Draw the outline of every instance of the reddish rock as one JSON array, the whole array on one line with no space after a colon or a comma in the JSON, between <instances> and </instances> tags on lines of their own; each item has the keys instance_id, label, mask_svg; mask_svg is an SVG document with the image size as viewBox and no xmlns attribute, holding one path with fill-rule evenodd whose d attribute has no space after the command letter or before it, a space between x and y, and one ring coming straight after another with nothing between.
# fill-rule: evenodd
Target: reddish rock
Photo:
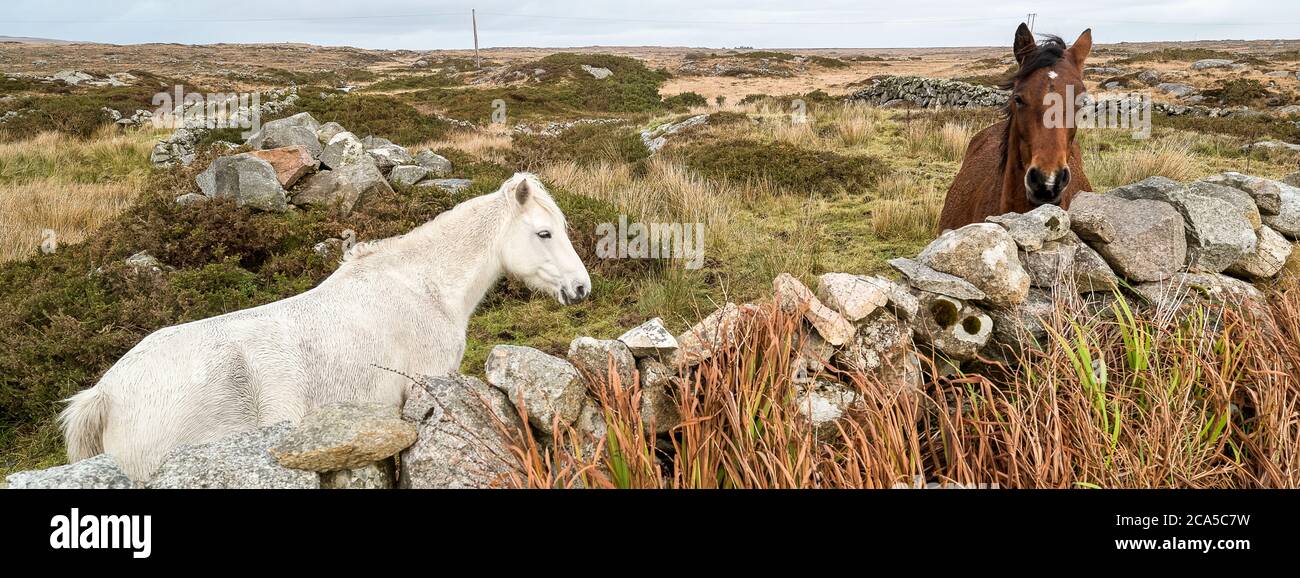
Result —
<instances>
[{"instance_id":1,"label":"reddish rock","mask_svg":"<svg viewBox=\"0 0 1300 578\"><path fill-rule=\"evenodd\" d=\"M248 154L266 161L272 166L282 187L288 188L305 175L316 170L319 165L306 147L301 145L295 145L286 147L264 150L253 151Z\"/></svg>"}]
</instances>

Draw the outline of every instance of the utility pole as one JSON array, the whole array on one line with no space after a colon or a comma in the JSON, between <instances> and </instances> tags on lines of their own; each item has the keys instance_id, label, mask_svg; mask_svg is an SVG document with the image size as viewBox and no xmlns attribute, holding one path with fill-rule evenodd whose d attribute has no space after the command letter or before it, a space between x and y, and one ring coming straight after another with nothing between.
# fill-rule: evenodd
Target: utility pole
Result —
<instances>
[{"instance_id":1,"label":"utility pole","mask_svg":"<svg viewBox=\"0 0 1300 578\"><path fill-rule=\"evenodd\" d=\"M1026 22L1030 31L1033 31L1037 14L1035 13L1029 13L1027 16Z\"/></svg>"},{"instance_id":2,"label":"utility pole","mask_svg":"<svg viewBox=\"0 0 1300 578\"><path fill-rule=\"evenodd\" d=\"M476 13L476 9L471 10L473 34L474 46L474 53L476 68L481 69L481 60L479 54L479 46L477 30Z\"/></svg>"}]
</instances>

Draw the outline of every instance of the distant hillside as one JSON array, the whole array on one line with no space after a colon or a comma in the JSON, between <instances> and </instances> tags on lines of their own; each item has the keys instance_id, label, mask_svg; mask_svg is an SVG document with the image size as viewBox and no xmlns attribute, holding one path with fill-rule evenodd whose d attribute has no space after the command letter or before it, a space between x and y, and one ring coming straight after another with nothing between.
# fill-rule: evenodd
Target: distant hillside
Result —
<instances>
[{"instance_id":1,"label":"distant hillside","mask_svg":"<svg viewBox=\"0 0 1300 578\"><path fill-rule=\"evenodd\" d=\"M34 44L73 44L77 42L62 40L41 38L19 37L13 37L0 35L0 42L10 42Z\"/></svg>"}]
</instances>

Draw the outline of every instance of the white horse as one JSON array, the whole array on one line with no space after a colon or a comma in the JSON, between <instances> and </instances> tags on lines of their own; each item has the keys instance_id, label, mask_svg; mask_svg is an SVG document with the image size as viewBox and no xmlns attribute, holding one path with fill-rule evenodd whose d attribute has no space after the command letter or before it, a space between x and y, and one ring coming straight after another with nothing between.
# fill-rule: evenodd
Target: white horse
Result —
<instances>
[{"instance_id":1,"label":"white horse","mask_svg":"<svg viewBox=\"0 0 1300 578\"><path fill-rule=\"evenodd\" d=\"M521 172L505 182L497 192L467 200L406 235L357 245L347 252L337 270L314 289L278 302L155 331L122 357L95 386L73 396L60 416L71 463L103 452L112 455L131 478L150 479L168 451L179 445L211 441L234 433L287 420L295 423L316 407L339 401L378 402L401 407L409 381L384 367L410 374L444 374L458 370L463 355L469 318L485 294L505 273L569 305L589 296L590 277L567 237L565 217L535 176Z\"/></svg>"}]
</instances>

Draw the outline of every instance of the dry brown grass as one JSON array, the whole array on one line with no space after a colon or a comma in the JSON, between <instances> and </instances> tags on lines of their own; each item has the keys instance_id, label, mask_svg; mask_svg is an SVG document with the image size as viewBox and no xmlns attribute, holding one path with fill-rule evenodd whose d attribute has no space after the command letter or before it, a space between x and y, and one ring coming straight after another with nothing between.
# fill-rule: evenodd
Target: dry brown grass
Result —
<instances>
[{"instance_id":1,"label":"dry brown grass","mask_svg":"<svg viewBox=\"0 0 1300 578\"><path fill-rule=\"evenodd\" d=\"M512 148L512 138L507 129L498 128L494 125L486 129L473 131L458 131L450 133L443 140L427 141L409 149L415 151L426 149L435 150L447 148L459 150L468 154L479 160L501 164L506 164L505 154Z\"/></svg>"},{"instance_id":2,"label":"dry brown grass","mask_svg":"<svg viewBox=\"0 0 1300 578\"><path fill-rule=\"evenodd\" d=\"M54 133L43 134L28 140L0 144L0 261L19 259L35 253L45 238L44 231L52 231L57 244L77 243L106 221L129 206L139 192L149 171L148 156L156 135L148 132L119 133L107 129L89 140L80 140Z\"/></svg>"},{"instance_id":3,"label":"dry brown grass","mask_svg":"<svg viewBox=\"0 0 1300 578\"><path fill-rule=\"evenodd\" d=\"M952 162L962 162L968 143L978 128L966 122L949 122L939 125L928 119L914 119L903 123L900 130L906 149L911 155Z\"/></svg>"},{"instance_id":4,"label":"dry brown grass","mask_svg":"<svg viewBox=\"0 0 1300 578\"><path fill-rule=\"evenodd\" d=\"M878 184L879 199L871 205L871 223L873 231L881 238L892 240L924 240L936 233L944 199L944 193L936 189L934 184L917 175L908 173L895 173L882 178Z\"/></svg>"},{"instance_id":5,"label":"dry brown grass","mask_svg":"<svg viewBox=\"0 0 1300 578\"><path fill-rule=\"evenodd\" d=\"M762 187L746 187L716 182L702 177L679 164L660 157L655 157L646 162L646 175L634 175L630 164L602 162L586 166L576 162L557 163L544 166L540 171L541 176L571 192L609 202L632 215L645 219L670 219L683 222L701 222L713 225L726 224L737 201L762 193Z\"/></svg>"},{"instance_id":6,"label":"dry brown grass","mask_svg":"<svg viewBox=\"0 0 1300 578\"><path fill-rule=\"evenodd\" d=\"M1178 140L1166 141L1146 141L1142 147L1101 153L1086 154L1085 163L1089 180L1097 190L1104 190L1139 181L1152 176L1163 176L1179 181L1186 181L1197 177L1198 168L1195 157L1187 143Z\"/></svg>"},{"instance_id":7,"label":"dry brown grass","mask_svg":"<svg viewBox=\"0 0 1300 578\"><path fill-rule=\"evenodd\" d=\"M609 429L602 439L586 439L567 430L555 446L523 434L516 443L533 451L507 483L517 487L699 488L888 488L922 479L931 482L1023 488L1160 487L1203 488L1296 488L1300 481L1300 375L1289 368L1300 367L1300 291L1276 294L1260 316L1204 305L1169 323L1128 311L1125 301L1098 315L1065 300L1047 323L1053 335L1042 349L1025 351L1017 368L997 365L958 377L929 377L920 391L899 390L857 374L851 380L863 399L830 433L814 431L795 406L790 367L802 322L768 308L745 324L738 339L716 350L713 357L682 378L676 402L684 423L659 439L640 425L638 384L591 383ZM595 447L595 454L572 448Z\"/></svg>"}]
</instances>

